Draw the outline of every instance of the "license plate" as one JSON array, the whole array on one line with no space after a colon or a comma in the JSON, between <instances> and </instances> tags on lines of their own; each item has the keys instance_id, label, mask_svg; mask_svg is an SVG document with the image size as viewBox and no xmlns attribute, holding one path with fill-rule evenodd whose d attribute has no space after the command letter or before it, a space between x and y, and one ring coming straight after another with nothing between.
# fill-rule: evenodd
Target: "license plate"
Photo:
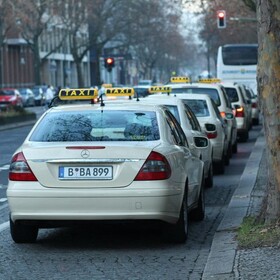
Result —
<instances>
[{"instance_id":1,"label":"license plate","mask_svg":"<svg viewBox=\"0 0 280 280\"><path fill-rule=\"evenodd\" d=\"M73 180L89 180L87 179L96 180L109 180L113 179L113 167L111 166L101 166L103 167L98 166L78 167L64 167L60 166L59 169L59 179L64 180L62 179Z\"/></svg>"}]
</instances>

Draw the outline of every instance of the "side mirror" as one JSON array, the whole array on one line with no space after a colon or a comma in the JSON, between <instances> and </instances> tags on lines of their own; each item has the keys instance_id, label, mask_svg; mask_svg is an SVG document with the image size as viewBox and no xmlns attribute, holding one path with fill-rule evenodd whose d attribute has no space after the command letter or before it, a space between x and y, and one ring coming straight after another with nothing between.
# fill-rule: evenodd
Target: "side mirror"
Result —
<instances>
[{"instance_id":1,"label":"side mirror","mask_svg":"<svg viewBox=\"0 0 280 280\"><path fill-rule=\"evenodd\" d=\"M196 147L201 148L203 148L208 147L209 143L208 141L210 141L205 137L204 137L200 136L202 137L194 137L194 142Z\"/></svg>"}]
</instances>

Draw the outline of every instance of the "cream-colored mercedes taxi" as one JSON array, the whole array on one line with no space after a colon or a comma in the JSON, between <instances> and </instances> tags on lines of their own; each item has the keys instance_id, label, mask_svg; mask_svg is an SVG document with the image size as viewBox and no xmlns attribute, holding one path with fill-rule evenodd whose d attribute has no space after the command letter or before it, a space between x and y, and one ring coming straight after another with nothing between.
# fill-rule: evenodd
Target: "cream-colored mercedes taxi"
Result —
<instances>
[{"instance_id":1,"label":"cream-colored mercedes taxi","mask_svg":"<svg viewBox=\"0 0 280 280\"><path fill-rule=\"evenodd\" d=\"M94 89L62 89L59 95L61 99L81 99L82 104L71 104L52 107L44 113L35 125L23 143L13 155L10 166L7 195L10 212L10 229L13 240L18 243L35 242L38 237L39 229L45 227L49 228L84 222L102 221L153 220L163 224L163 233L174 242L184 242L187 236L189 215L195 220L202 220L204 216L204 162L192 155L183 131L171 112L165 106L157 106L121 105L97 104L93 101L98 95ZM134 94L133 89L105 89L108 94ZM196 145L206 145L200 141Z\"/></svg>"}]
</instances>

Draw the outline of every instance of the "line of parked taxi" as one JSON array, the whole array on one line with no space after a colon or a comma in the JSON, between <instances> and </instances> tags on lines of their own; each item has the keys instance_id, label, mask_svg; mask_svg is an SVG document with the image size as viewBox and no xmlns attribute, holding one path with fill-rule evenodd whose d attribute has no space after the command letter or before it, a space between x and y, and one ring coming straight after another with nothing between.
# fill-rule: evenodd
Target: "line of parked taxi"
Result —
<instances>
[{"instance_id":1,"label":"line of parked taxi","mask_svg":"<svg viewBox=\"0 0 280 280\"><path fill-rule=\"evenodd\" d=\"M213 171L220 173L224 172L224 165L228 163L232 152L237 152L237 125L234 130L235 117L233 113L225 110L221 112L217 103L218 97L214 94L210 97L204 91L195 96L189 92L173 93L174 87L167 85L163 87L150 87L148 98L139 98L135 93L133 88L105 88L101 95L97 89L62 89L50 105L50 109L45 112L36 123L23 143L15 152L11 160L7 195L10 211L10 229L13 240L18 243L35 242L38 237L40 228L50 228L89 222L92 226L99 226L94 222L129 221L152 221L158 224L164 238L173 242L184 242L187 238L189 220L203 221L205 213L204 188L213 186ZM229 133L229 124L233 124Z\"/></svg>"}]
</instances>

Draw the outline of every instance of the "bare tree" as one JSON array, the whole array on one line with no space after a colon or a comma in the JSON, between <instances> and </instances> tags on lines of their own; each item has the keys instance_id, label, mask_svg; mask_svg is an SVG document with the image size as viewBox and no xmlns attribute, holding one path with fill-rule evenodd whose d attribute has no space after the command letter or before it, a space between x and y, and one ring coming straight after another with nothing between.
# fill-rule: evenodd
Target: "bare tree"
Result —
<instances>
[{"instance_id":1,"label":"bare tree","mask_svg":"<svg viewBox=\"0 0 280 280\"><path fill-rule=\"evenodd\" d=\"M1 1L0 4L0 50L2 51L6 40L9 33L14 23L12 19L14 18L14 0L7 0L5 1ZM2 87L3 80L2 79L2 70L3 66L2 55L0 55L0 87Z\"/></svg>"},{"instance_id":2,"label":"bare tree","mask_svg":"<svg viewBox=\"0 0 280 280\"><path fill-rule=\"evenodd\" d=\"M257 43L257 28L256 13L246 6L242 1L236 0L216 0L211 2L207 5L203 6L204 16L204 25L200 33L201 39L207 43L209 54L216 61L217 51L219 46L224 44L245 43ZM217 10L226 10L226 28L218 29L217 24Z\"/></svg>"},{"instance_id":3,"label":"bare tree","mask_svg":"<svg viewBox=\"0 0 280 280\"><path fill-rule=\"evenodd\" d=\"M41 67L44 60L54 52L60 48L63 42L63 38L56 44L50 44L50 48L43 58L40 55L40 38L42 38L43 33L49 29L50 29L50 26L54 26L55 21L54 16L55 18L54 8L57 1L53 0L16 0L15 3L15 18L22 37L24 38L31 49L33 53L34 57L34 70L35 76L34 78L35 84L41 84ZM46 37L46 40L50 40L50 39Z\"/></svg>"},{"instance_id":4,"label":"bare tree","mask_svg":"<svg viewBox=\"0 0 280 280\"><path fill-rule=\"evenodd\" d=\"M258 81L258 89L261 100L264 123L264 128L267 146L268 180L268 192L266 213L264 213L266 221L269 222L276 221L280 215L280 175L279 171L280 159L280 94L279 96L280 86L279 64L280 58L280 39L279 35L280 25L280 8L278 0L258 0L257 3L258 25L259 58L258 65L258 73L257 77Z\"/></svg>"},{"instance_id":5,"label":"bare tree","mask_svg":"<svg viewBox=\"0 0 280 280\"><path fill-rule=\"evenodd\" d=\"M122 9L122 4L123 0L83 0L79 1L71 0L59 1L61 7L59 10L59 17L61 18L69 39L71 52L76 66L79 87L84 87L83 73L81 65L83 60L88 54L90 49L94 49L96 56L96 73L97 77L96 80L100 81L99 64L99 58L102 57L102 53L106 44L110 41L112 42L116 40L120 30L124 24L124 20L119 16Z\"/></svg>"},{"instance_id":6,"label":"bare tree","mask_svg":"<svg viewBox=\"0 0 280 280\"><path fill-rule=\"evenodd\" d=\"M159 68L163 71L169 72L169 77L172 69L174 70L178 69L184 58L186 47L184 39L180 31L181 9L175 9L176 6L168 1L162 1L156 0L152 1L144 0L140 0L136 1L130 1L130 4L126 6L126 15L127 24L123 32L125 35L126 44L130 46L131 51L139 63L138 72L140 72L140 78L154 79L155 70Z\"/></svg>"}]
</instances>

